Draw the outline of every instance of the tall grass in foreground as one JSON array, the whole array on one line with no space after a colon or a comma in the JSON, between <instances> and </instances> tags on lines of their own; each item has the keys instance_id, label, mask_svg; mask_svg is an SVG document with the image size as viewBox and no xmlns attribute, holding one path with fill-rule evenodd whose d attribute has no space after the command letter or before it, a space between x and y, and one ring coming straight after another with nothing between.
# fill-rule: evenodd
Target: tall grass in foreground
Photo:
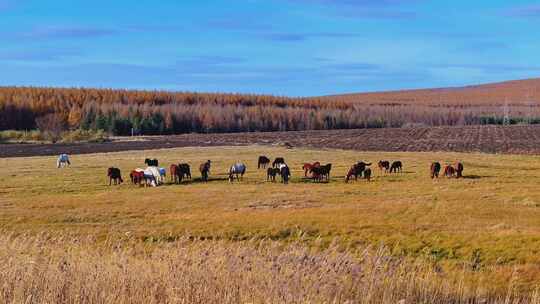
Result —
<instances>
[{"instance_id":1,"label":"tall grass in foreground","mask_svg":"<svg viewBox=\"0 0 540 304\"><path fill-rule=\"evenodd\" d=\"M506 295L493 294L484 288L462 282L459 278L449 278L439 273L427 263L402 260L390 257L384 250L344 250L334 246L321 250L311 249L299 244L286 245L267 241L235 243L215 241L194 241L182 240L172 243L151 244L132 241L116 241L98 245L94 241L65 238L31 237L12 237L3 235L0 240L0 303L539 303L538 293L527 296L519 296L514 292L511 281Z\"/></svg>"}]
</instances>

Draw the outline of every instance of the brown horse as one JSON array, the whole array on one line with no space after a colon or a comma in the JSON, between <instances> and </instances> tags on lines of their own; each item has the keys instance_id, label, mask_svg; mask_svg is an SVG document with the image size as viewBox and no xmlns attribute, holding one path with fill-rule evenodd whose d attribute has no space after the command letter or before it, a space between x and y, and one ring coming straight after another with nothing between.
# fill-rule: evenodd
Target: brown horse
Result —
<instances>
[{"instance_id":1,"label":"brown horse","mask_svg":"<svg viewBox=\"0 0 540 304\"><path fill-rule=\"evenodd\" d=\"M186 178L190 179L192 178L191 173L191 169L189 164L185 163L182 163L178 165L179 172L178 173L181 178Z\"/></svg>"},{"instance_id":2,"label":"brown horse","mask_svg":"<svg viewBox=\"0 0 540 304\"><path fill-rule=\"evenodd\" d=\"M142 185L142 183L145 179L144 174L144 172L140 171L133 171L130 173L130 177L132 184L137 185Z\"/></svg>"},{"instance_id":3,"label":"brown horse","mask_svg":"<svg viewBox=\"0 0 540 304\"><path fill-rule=\"evenodd\" d=\"M121 172L120 169L111 167L112 168L108 168L108 172L107 175L109 178L109 186L111 186L113 181L114 181L114 184L117 185L123 183L123 180L121 176Z\"/></svg>"},{"instance_id":4,"label":"brown horse","mask_svg":"<svg viewBox=\"0 0 540 304\"><path fill-rule=\"evenodd\" d=\"M449 178L454 177L456 172L455 168L451 165L446 165L444 171L444 176L445 176Z\"/></svg>"},{"instance_id":5,"label":"brown horse","mask_svg":"<svg viewBox=\"0 0 540 304\"><path fill-rule=\"evenodd\" d=\"M324 180L330 181L330 174L332 166L332 164L328 164L326 165L317 167L313 167L310 171L312 173L312 177L314 181L316 181L320 182Z\"/></svg>"},{"instance_id":6,"label":"brown horse","mask_svg":"<svg viewBox=\"0 0 540 304\"><path fill-rule=\"evenodd\" d=\"M304 163L304 165L302 167L305 173L305 177L307 177L308 172L310 172L312 168L319 167L321 166L320 162L316 162L312 164L310 163Z\"/></svg>"},{"instance_id":7,"label":"brown horse","mask_svg":"<svg viewBox=\"0 0 540 304\"><path fill-rule=\"evenodd\" d=\"M441 168L441 164L438 162L433 162L431 165L430 170L432 179L440 177L439 176L439 175Z\"/></svg>"},{"instance_id":8,"label":"brown horse","mask_svg":"<svg viewBox=\"0 0 540 304\"><path fill-rule=\"evenodd\" d=\"M200 165L199 169L203 181L206 182L208 181L209 174L210 172L211 162L209 159L208 161Z\"/></svg>"},{"instance_id":9,"label":"brown horse","mask_svg":"<svg viewBox=\"0 0 540 304\"><path fill-rule=\"evenodd\" d=\"M172 164L170 167L169 172L170 170L170 176L171 182L176 183L176 184L179 183L179 179L178 175L179 169L178 165ZM181 177L180 180L181 182Z\"/></svg>"},{"instance_id":10,"label":"brown horse","mask_svg":"<svg viewBox=\"0 0 540 304\"><path fill-rule=\"evenodd\" d=\"M261 168L265 169L270 162L271 161L268 157L264 156L259 156L258 161L258 169L262 169Z\"/></svg>"},{"instance_id":11,"label":"brown horse","mask_svg":"<svg viewBox=\"0 0 540 304\"><path fill-rule=\"evenodd\" d=\"M364 173L364 177L369 180L371 179L371 169L366 167L371 165L371 163L365 163L361 161L350 168L347 174L345 182L347 183L352 177L353 176L355 177L355 181L357 181L359 176L361 177Z\"/></svg>"},{"instance_id":12,"label":"brown horse","mask_svg":"<svg viewBox=\"0 0 540 304\"><path fill-rule=\"evenodd\" d=\"M383 168L385 173L388 173L390 167L390 162L388 161L382 160L378 162L378 167L382 175Z\"/></svg>"},{"instance_id":13,"label":"brown horse","mask_svg":"<svg viewBox=\"0 0 540 304\"><path fill-rule=\"evenodd\" d=\"M460 162L458 162L455 164L456 178L461 178L463 177L463 173L462 175L464 169L463 164Z\"/></svg>"},{"instance_id":14,"label":"brown horse","mask_svg":"<svg viewBox=\"0 0 540 304\"><path fill-rule=\"evenodd\" d=\"M403 165L401 161L394 161L391 166L389 172L392 173L402 173L402 169Z\"/></svg>"}]
</instances>

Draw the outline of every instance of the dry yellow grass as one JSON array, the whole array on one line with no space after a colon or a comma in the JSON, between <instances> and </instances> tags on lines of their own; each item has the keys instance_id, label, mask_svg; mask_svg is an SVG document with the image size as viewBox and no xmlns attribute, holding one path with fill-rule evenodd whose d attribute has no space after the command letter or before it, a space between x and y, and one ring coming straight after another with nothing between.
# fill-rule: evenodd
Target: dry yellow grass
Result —
<instances>
[{"instance_id":1,"label":"dry yellow grass","mask_svg":"<svg viewBox=\"0 0 540 304\"><path fill-rule=\"evenodd\" d=\"M54 157L2 159L0 165L9 170L0 190L0 225L6 233L59 235L69 239L90 236L96 238L96 246L106 240L120 240L127 235L143 244L153 244L187 238L241 242L233 246L245 246L254 240L268 239L281 242L302 242L307 246L325 248L336 239L345 249L386 246L392 256L421 260L447 278L459 281L468 289L476 286L499 295L506 295L510 280L514 291L525 296L534 291L540 275L540 224L539 157L527 156L444 153L365 153L336 150L285 149L274 147L242 147L193 148L72 156L72 168L57 170ZM213 160L212 181L207 184L197 182L153 188L138 188L127 184L117 187L108 187L106 177L106 167L119 166L127 179L128 170L141 166L145 157L155 157L168 167L171 163L188 162L194 167L207 159ZM374 182L343 183L343 176L350 165L360 159L375 162L380 159L401 160L405 163L404 175L381 176L376 168ZM265 172L256 170L256 161L259 154L285 157L293 170L293 182L288 185L265 183ZM465 180L429 179L429 165L434 159L442 162L459 160L465 163ZM301 163L315 160L334 164L332 183L316 184L302 179ZM239 159L249 166L243 182L232 185L226 180L227 167Z\"/></svg>"}]
</instances>

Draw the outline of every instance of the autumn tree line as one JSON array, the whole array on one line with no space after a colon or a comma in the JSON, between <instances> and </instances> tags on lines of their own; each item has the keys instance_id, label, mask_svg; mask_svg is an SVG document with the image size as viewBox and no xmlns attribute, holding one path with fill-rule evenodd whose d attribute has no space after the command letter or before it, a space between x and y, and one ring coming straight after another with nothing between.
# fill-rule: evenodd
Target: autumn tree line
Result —
<instances>
[{"instance_id":1,"label":"autumn tree line","mask_svg":"<svg viewBox=\"0 0 540 304\"><path fill-rule=\"evenodd\" d=\"M2 87L0 91L0 130L76 130L103 130L115 135L129 135L133 133L141 135L176 134L186 133L283 131L420 126L444 126L513 123L539 123L540 111L536 108L518 106L508 109L484 104L480 106L408 104L391 103L387 104L359 102L352 100L343 101L338 98L291 98L275 96L231 94L206 94L185 92L177 93L157 91L138 91L99 89L66 89L23 87Z\"/></svg>"}]
</instances>

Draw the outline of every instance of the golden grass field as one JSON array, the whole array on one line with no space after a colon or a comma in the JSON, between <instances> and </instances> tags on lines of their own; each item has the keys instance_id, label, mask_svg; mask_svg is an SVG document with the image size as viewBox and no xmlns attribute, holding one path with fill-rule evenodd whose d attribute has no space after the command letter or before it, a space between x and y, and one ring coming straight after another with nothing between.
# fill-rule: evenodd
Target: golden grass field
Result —
<instances>
[{"instance_id":1,"label":"golden grass field","mask_svg":"<svg viewBox=\"0 0 540 304\"><path fill-rule=\"evenodd\" d=\"M241 147L190 148L71 156L71 168L56 169L56 157L39 157L0 159L0 165L8 170L0 189L0 226L5 236L0 240L0 256L12 257L4 273L17 273L15 261L42 255L50 257L50 261L73 261L82 258L68 249L75 247L87 252L83 260L96 263L102 255L108 260L121 259L109 247L117 241L124 250L130 244L167 255L168 246L172 246L171 253L178 254L178 243L201 247L215 245L225 251L228 245L237 248L260 248L259 241L304 248L316 248L323 255L333 256L328 250L345 252L362 260L363 253L385 247L386 256L397 258L404 263L422 263L435 281L447 282L434 289L445 290L449 304L489 295L500 296L502 303L514 295L517 299L533 294L540 279L540 157L532 156L445 153L370 153L336 150L290 149L261 146ZM191 164L194 180L180 185L167 185L156 188L139 188L128 183L130 169L144 167L143 160L148 157L159 158L161 166L168 167L171 163L187 162ZM283 156L293 171L292 182L288 185L267 183L265 171L256 169L257 157L263 154L270 157ZM442 163L460 161L465 164L464 179L429 179L429 164L436 160ZM303 178L302 163L315 161L333 164L331 183L314 183ZM375 162L372 167L375 178L369 183L363 180L346 184L343 177L349 166L360 160ZM404 174L382 176L374 164L381 159L404 161ZM249 171L242 182L230 184L227 179L228 166L239 160L247 164ZM109 187L105 171L110 165L121 168L126 181L123 185ZM211 181L206 184L198 182L198 165L208 159L212 159ZM270 298L266 295L259 298L237 297L234 302L295 302L287 298ZM4 284L2 296L6 302L14 301L13 289ZM394 303L392 297L369 298L365 303ZM313 298L310 302L343 302L344 298L335 298L329 297ZM412 297L430 304L436 299ZM134 274L142 271L133 265ZM42 241L49 238L65 241ZM293 293L302 299L310 298Z\"/></svg>"}]
</instances>

